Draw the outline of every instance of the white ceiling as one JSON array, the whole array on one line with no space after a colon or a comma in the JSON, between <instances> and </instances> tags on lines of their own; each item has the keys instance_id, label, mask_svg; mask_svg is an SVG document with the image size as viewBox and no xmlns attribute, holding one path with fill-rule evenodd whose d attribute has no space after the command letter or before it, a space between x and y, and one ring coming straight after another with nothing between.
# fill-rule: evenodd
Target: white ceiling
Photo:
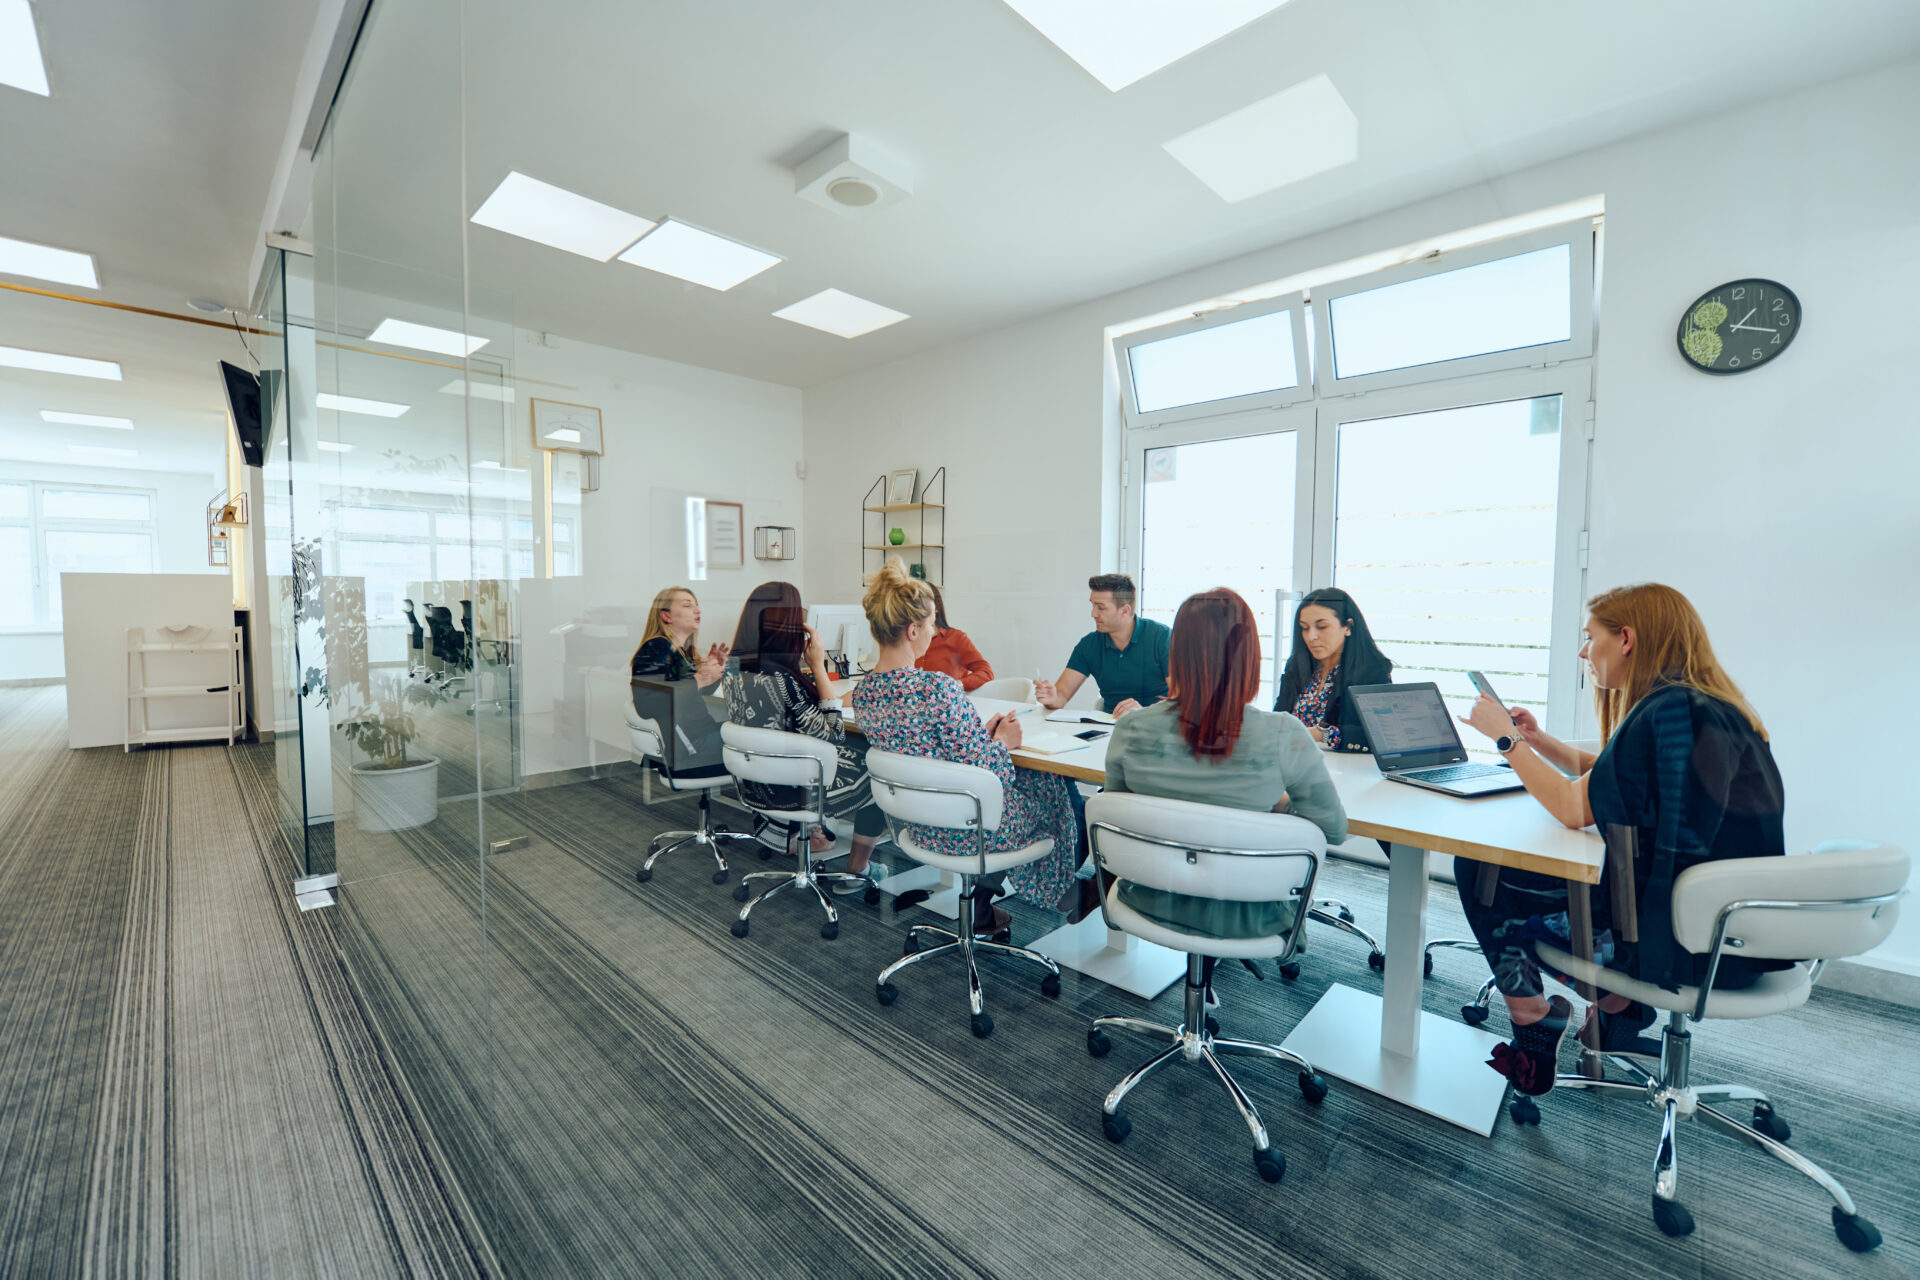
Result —
<instances>
[{"instance_id":1,"label":"white ceiling","mask_svg":"<svg viewBox=\"0 0 1920 1280\"><path fill-rule=\"evenodd\" d=\"M1909 0L1850 0L1844 6L1753 0L1737 8L1638 0L1586 5L1516 5L1510 0L1298 0L1116 94L1108 91L998 0L821 0L720 4L467 0L467 210L478 206L511 168L648 217L672 214L784 255L787 261L724 295L615 262L603 265L478 226L467 228L476 316L800 386L1593 146L1888 61L1920 47L1920 7ZM458 50L447 0L377 0L322 168L316 235L376 260L388 293L439 308L460 303ZM1280 90L1325 73L1359 118L1359 162L1229 206L1164 151L1162 143ZM842 130L866 134L914 166L913 196L860 222L798 200L788 167ZM795 327L769 313L828 286L910 313L911 320L851 341Z\"/></svg>"}]
</instances>

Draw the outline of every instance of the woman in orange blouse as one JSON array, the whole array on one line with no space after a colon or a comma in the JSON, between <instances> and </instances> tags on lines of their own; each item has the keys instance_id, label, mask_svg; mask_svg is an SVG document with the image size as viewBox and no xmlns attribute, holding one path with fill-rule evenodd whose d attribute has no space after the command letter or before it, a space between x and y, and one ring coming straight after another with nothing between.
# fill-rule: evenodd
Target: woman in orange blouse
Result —
<instances>
[{"instance_id":1,"label":"woman in orange blouse","mask_svg":"<svg viewBox=\"0 0 1920 1280\"><path fill-rule=\"evenodd\" d=\"M964 632L952 627L948 623L940 590L936 585L932 589L935 606L936 633L928 650L915 664L920 669L943 672L957 679L965 691L970 693L993 679L993 669Z\"/></svg>"}]
</instances>

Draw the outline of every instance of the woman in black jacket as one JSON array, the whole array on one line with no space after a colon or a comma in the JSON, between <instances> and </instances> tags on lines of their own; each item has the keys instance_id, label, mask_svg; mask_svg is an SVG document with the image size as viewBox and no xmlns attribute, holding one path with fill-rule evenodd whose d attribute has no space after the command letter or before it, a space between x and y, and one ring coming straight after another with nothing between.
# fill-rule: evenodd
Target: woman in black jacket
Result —
<instances>
[{"instance_id":1,"label":"woman in black jacket","mask_svg":"<svg viewBox=\"0 0 1920 1280\"><path fill-rule=\"evenodd\" d=\"M1393 663L1379 650L1356 603L1348 593L1336 588L1322 588L1306 595L1297 609L1294 624L1296 640L1283 673L1273 711L1293 714L1306 725L1315 739L1330 750L1367 751L1370 747L1356 712L1346 704L1345 691L1349 686L1390 683Z\"/></svg>"}]
</instances>

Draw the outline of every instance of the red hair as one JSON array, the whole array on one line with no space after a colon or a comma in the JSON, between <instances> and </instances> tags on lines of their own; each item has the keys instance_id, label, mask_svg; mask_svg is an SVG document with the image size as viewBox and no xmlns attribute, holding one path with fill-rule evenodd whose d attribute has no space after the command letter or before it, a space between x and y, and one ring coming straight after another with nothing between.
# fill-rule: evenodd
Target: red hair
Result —
<instances>
[{"instance_id":1,"label":"red hair","mask_svg":"<svg viewBox=\"0 0 1920 1280\"><path fill-rule=\"evenodd\" d=\"M1233 590L1221 586L1189 597L1178 609L1172 631L1169 658L1169 697L1176 702L1182 735L1196 758L1223 759L1231 755L1243 726L1245 710L1258 693L1260 650L1255 618L1247 602Z\"/></svg>"}]
</instances>

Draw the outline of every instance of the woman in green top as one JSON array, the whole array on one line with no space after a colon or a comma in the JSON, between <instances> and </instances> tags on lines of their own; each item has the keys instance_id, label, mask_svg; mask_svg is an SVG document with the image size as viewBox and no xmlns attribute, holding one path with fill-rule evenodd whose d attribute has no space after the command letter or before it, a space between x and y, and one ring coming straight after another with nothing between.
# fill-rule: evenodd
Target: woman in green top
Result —
<instances>
[{"instance_id":1,"label":"woman in green top","mask_svg":"<svg viewBox=\"0 0 1920 1280\"><path fill-rule=\"evenodd\" d=\"M1231 589L1218 588L1189 597L1178 609L1170 641L1167 700L1126 716L1115 724L1107 758L1106 791L1137 793L1248 810L1281 812L1308 819L1323 831L1330 845L1346 839L1347 817L1316 742L1296 716L1251 706L1259 687L1260 649L1254 616L1244 599ZM1268 937L1293 927L1296 902L1228 902L1121 883L1118 896L1140 914L1180 931L1220 938Z\"/></svg>"}]
</instances>

